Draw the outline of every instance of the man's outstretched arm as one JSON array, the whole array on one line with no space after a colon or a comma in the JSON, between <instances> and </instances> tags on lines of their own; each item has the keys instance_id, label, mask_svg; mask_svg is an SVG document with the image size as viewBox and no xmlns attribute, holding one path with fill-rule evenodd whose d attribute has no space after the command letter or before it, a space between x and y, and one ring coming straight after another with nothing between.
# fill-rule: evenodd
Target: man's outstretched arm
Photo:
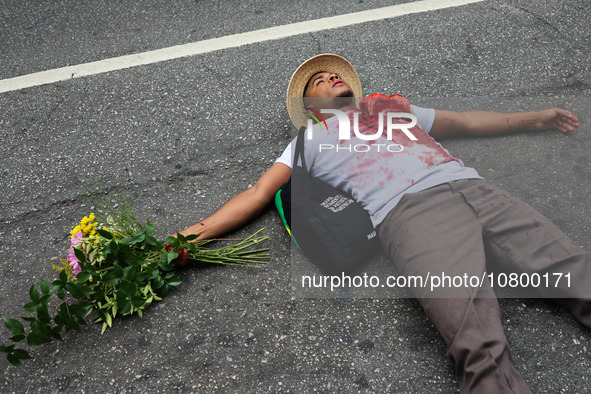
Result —
<instances>
[{"instance_id":1,"label":"man's outstretched arm","mask_svg":"<svg viewBox=\"0 0 591 394\"><path fill-rule=\"evenodd\" d=\"M564 133L570 132L579 126L577 117L568 111L557 108L551 108L540 111L530 112L502 113L498 112L478 111L458 112L442 110L436 110L435 119L429 135L435 138L440 138L464 135L481 136L495 135L514 132L526 129L534 128L540 130L556 129Z\"/></svg>"},{"instance_id":2,"label":"man's outstretched arm","mask_svg":"<svg viewBox=\"0 0 591 394\"><path fill-rule=\"evenodd\" d=\"M276 163L259 178L255 185L232 198L212 215L200 222L180 232L182 235L198 234L200 239L205 239L219 237L226 233L242 226L257 217L270 202L279 188L288 180L291 174L291 169L287 166L280 163Z\"/></svg>"}]
</instances>

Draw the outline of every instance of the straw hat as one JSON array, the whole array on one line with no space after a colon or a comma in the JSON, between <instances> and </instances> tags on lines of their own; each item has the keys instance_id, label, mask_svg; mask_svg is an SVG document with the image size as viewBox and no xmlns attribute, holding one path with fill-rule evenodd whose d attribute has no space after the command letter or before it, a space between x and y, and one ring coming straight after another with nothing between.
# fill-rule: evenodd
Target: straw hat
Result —
<instances>
[{"instance_id":1,"label":"straw hat","mask_svg":"<svg viewBox=\"0 0 591 394\"><path fill-rule=\"evenodd\" d=\"M340 56L333 54L322 54L313 57L307 60L299 66L292 76L287 89L287 109L293 124L298 128L306 126L308 117L305 113L304 105L302 100L307 83L312 76L320 72L329 72L338 74L351 88L355 97L362 97L362 90L359 78L353 66L347 60Z\"/></svg>"}]
</instances>

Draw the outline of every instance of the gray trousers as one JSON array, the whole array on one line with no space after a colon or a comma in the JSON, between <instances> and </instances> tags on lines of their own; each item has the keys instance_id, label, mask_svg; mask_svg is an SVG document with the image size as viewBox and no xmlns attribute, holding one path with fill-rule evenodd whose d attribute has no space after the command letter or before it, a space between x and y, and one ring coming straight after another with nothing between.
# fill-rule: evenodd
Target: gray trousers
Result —
<instances>
[{"instance_id":1,"label":"gray trousers","mask_svg":"<svg viewBox=\"0 0 591 394\"><path fill-rule=\"evenodd\" d=\"M483 180L471 179L448 183L417 193L407 194L378 227L378 234L383 248L394 263L400 275L430 277L464 278L464 282L456 280L438 288L422 287L411 289L447 343L449 355L453 360L462 393L531 393L530 389L512 364L507 341L502 328L498 303L494 289L499 287L498 278L502 278L501 285L513 274L513 279L520 275L521 284L527 285L527 279L540 279L540 284L519 289L528 292L527 296L550 298L569 309L583 325L591 328L591 254L579 248L547 219L524 202ZM471 283L466 283L465 278L474 278ZM482 279L478 285L475 278ZM510 284L520 284L514 280Z\"/></svg>"}]
</instances>

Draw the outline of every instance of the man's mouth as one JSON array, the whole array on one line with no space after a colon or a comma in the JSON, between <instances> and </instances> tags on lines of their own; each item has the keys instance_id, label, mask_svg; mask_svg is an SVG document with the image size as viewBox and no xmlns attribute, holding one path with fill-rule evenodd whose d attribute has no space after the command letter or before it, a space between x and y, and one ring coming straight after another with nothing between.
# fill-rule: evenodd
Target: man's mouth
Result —
<instances>
[{"instance_id":1,"label":"man's mouth","mask_svg":"<svg viewBox=\"0 0 591 394\"><path fill-rule=\"evenodd\" d=\"M342 81L336 81L333 85L333 87L339 86L340 85L345 83Z\"/></svg>"}]
</instances>

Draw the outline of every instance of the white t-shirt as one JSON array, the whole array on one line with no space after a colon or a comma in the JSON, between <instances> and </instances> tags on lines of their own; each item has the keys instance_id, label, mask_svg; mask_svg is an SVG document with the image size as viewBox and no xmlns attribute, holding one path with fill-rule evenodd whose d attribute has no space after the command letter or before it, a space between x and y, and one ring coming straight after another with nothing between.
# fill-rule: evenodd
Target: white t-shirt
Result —
<instances>
[{"instance_id":1,"label":"white t-shirt","mask_svg":"<svg viewBox=\"0 0 591 394\"><path fill-rule=\"evenodd\" d=\"M305 139L305 157L308 170L310 174L337 188L349 193L368 210L374 226L378 225L396 205L405 193L415 193L443 183L461 179L481 178L475 170L464 166L460 159L455 158L429 135L435 116L435 110L412 106L403 98L392 107L390 112L413 112L417 119L417 125L408 129L417 140L413 141L400 130L394 130L391 142L387 139L384 125L384 135L373 141L360 139L351 131L351 139L339 140L339 123L336 115L326 120L327 129L316 124L313 128L311 140ZM372 114L366 115L359 111L347 112L351 125L357 112L360 134L373 134L377 129L377 115ZM295 138L276 161L292 168L292 144L295 148Z\"/></svg>"}]
</instances>

